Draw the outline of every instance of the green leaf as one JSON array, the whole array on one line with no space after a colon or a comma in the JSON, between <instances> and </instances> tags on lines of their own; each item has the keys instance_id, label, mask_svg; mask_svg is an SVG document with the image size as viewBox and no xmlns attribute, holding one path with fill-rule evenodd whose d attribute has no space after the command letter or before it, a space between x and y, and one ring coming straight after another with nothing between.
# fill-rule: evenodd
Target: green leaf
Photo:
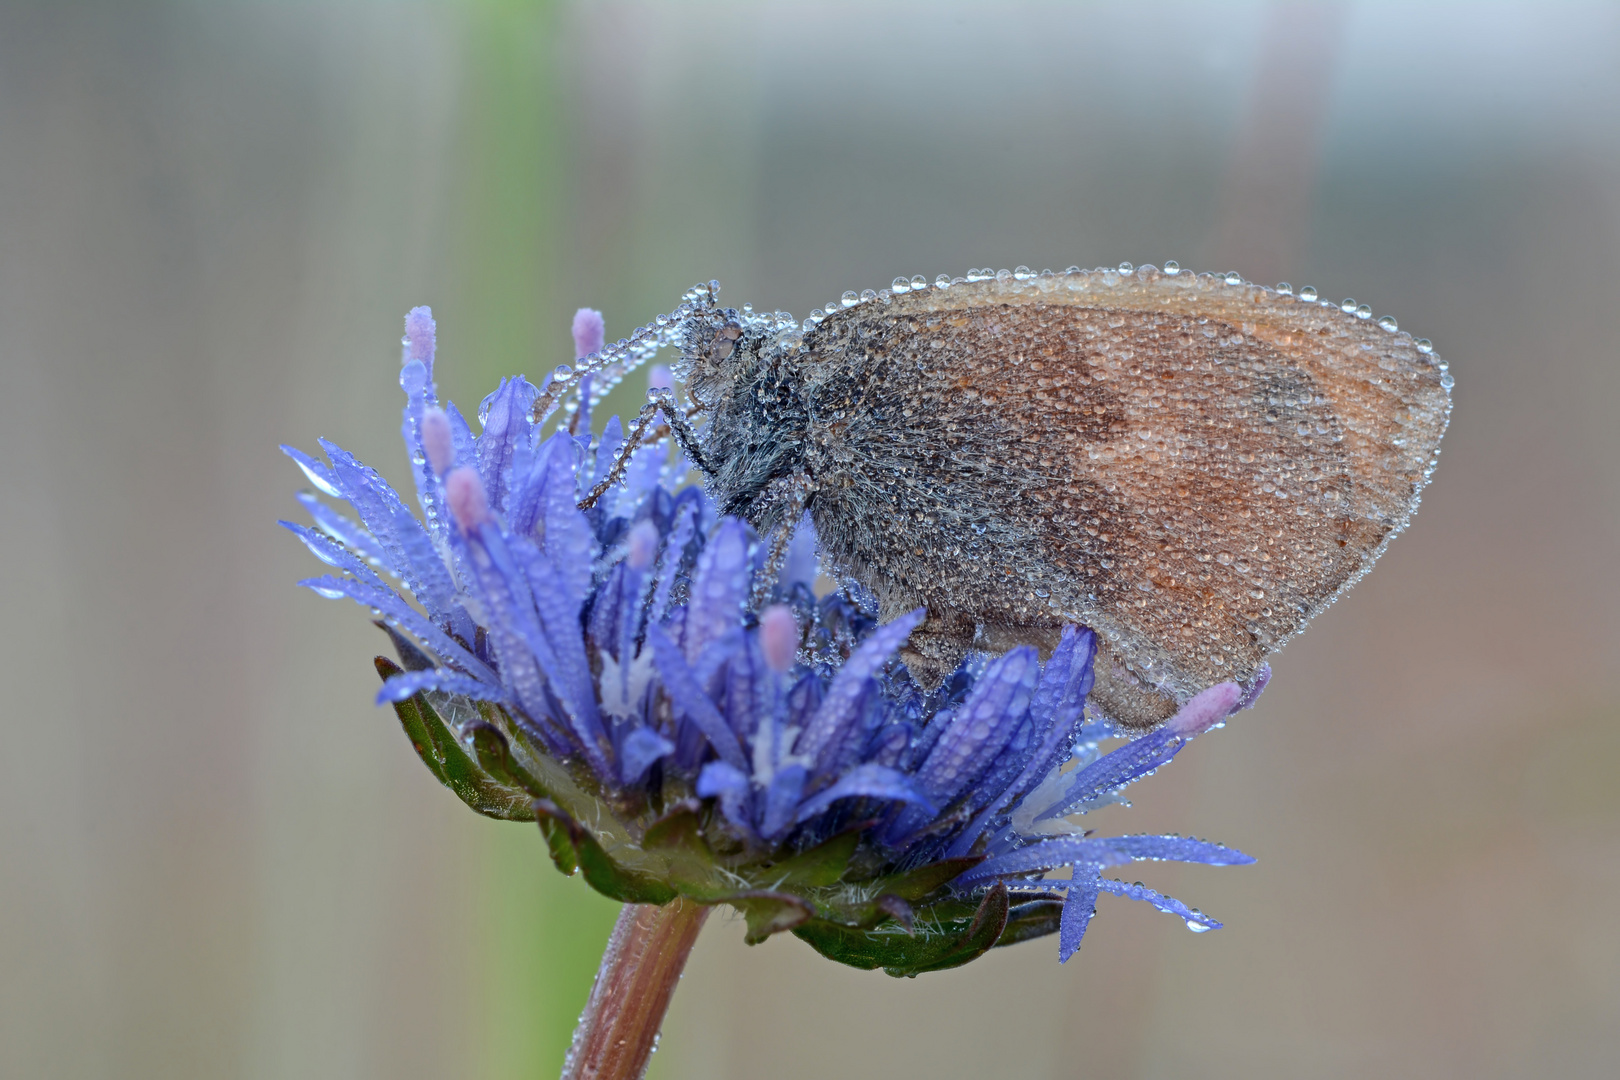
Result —
<instances>
[{"instance_id":1,"label":"green leaf","mask_svg":"<svg viewBox=\"0 0 1620 1080\"><path fill-rule=\"evenodd\" d=\"M998 882L975 907L965 902L946 902L918 911L911 934L898 924L871 930L858 929L822 919L810 920L792 931L827 958L865 970L881 967L892 976L907 976L959 966L979 957L996 943L1007 924L1009 904L1006 886Z\"/></svg>"},{"instance_id":2,"label":"green leaf","mask_svg":"<svg viewBox=\"0 0 1620 1080\"><path fill-rule=\"evenodd\" d=\"M863 823L856 827L843 831L813 848L777 863L760 875L782 886L822 887L834 885L841 880L848 869L850 860L859 844L860 835L871 823Z\"/></svg>"},{"instance_id":3,"label":"green leaf","mask_svg":"<svg viewBox=\"0 0 1620 1080\"><path fill-rule=\"evenodd\" d=\"M1006 926L994 947L1001 947L1041 937L1058 931L1063 903L1062 897L1043 896L1011 906Z\"/></svg>"},{"instance_id":4,"label":"green leaf","mask_svg":"<svg viewBox=\"0 0 1620 1080\"><path fill-rule=\"evenodd\" d=\"M975 855L941 860L897 875L876 879L872 884L872 890L876 893L890 893L914 904L983 861L984 855Z\"/></svg>"},{"instance_id":5,"label":"green leaf","mask_svg":"<svg viewBox=\"0 0 1620 1080\"><path fill-rule=\"evenodd\" d=\"M437 778L471 808L484 815L503 820L533 821L532 796L520 788L506 785L489 775L467 752L424 695L420 693L405 701L394 703L395 712L418 755ZM375 657L376 669L384 682L403 670L384 656Z\"/></svg>"},{"instance_id":6,"label":"green leaf","mask_svg":"<svg viewBox=\"0 0 1620 1080\"><path fill-rule=\"evenodd\" d=\"M940 954L912 965L894 965L885 967L886 973L896 977L913 976L922 972L944 970L964 965L980 957L997 943L1008 922L1009 894L1005 883L997 881L985 896L964 934Z\"/></svg>"},{"instance_id":7,"label":"green leaf","mask_svg":"<svg viewBox=\"0 0 1620 1080\"><path fill-rule=\"evenodd\" d=\"M734 893L727 901L744 914L747 926L745 942L751 945L760 943L776 933L798 927L812 919L815 912L808 902L792 894L763 890Z\"/></svg>"},{"instance_id":8,"label":"green leaf","mask_svg":"<svg viewBox=\"0 0 1620 1080\"><path fill-rule=\"evenodd\" d=\"M564 875L571 876L579 869L578 857L570 833L571 820L550 799L538 799L534 804L535 816L547 844L554 864Z\"/></svg>"},{"instance_id":9,"label":"green leaf","mask_svg":"<svg viewBox=\"0 0 1620 1080\"><path fill-rule=\"evenodd\" d=\"M663 856L667 860L669 880L681 894L701 902L714 902L728 898L736 892L735 879L727 879L717 870L713 853L702 833L701 804L694 800L686 800L674 806L645 831L641 847L645 851Z\"/></svg>"},{"instance_id":10,"label":"green leaf","mask_svg":"<svg viewBox=\"0 0 1620 1080\"><path fill-rule=\"evenodd\" d=\"M666 904L677 895L674 889L658 879L622 866L609 857L594 835L549 799L538 799L532 805L532 812L536 818L552 824L542 826L558 867L566 873L572 873L566 866L571 861L579 868L588 884L604 896L625 903ZM573 859L558 858L558 844L552 841L553 830L563 828L573 851Z\"/></svg>"}]
</instances>

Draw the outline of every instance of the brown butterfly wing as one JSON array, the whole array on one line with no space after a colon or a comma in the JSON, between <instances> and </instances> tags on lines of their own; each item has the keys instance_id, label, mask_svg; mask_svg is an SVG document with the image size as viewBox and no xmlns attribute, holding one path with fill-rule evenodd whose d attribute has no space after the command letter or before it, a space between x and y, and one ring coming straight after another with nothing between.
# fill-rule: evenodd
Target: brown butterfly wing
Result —
<instances>
[{"instance_id":1,"label":"brown butterfly wing","mask_svg":"<svg viewBox=\"0 0 1620 1080\"><path fill-rule=\"evenodd\" d=\"M876 591L890 613L920 601L930 608L928 632L958 647L1042 641L1066 621L1091 625L1106 639L1094 700L1101 711L1127 724L1152 724L1205 685L1252 677L1260 662L1361 575L1407 521L1432 467L1450 407L1443 366L1409 337L1329 306L1194 274L1163 275L1146 267L1135 276L1103 272L960 284L869 303L831 317L809 337L821 416L841 415L811 440L833 451L810 455L830 496L818 499L817 522L835 559Z\"/></svg>"}]
</instances>

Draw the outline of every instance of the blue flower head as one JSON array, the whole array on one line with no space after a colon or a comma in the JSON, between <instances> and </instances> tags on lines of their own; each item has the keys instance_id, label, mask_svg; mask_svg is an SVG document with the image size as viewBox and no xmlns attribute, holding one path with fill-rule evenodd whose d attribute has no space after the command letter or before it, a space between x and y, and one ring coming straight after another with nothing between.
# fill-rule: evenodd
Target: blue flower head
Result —
<instances>
[{"instance_id":1,"label":"blue flower head","mask_svg":"<svg viewBox=\"0 0 1620 1080\"><path fill-rule=\"evenodd\" d=\"M577 381L564 365L537 388L521 377L505 380L478 408L479 433L434 391L434 323L426 307L407 315L400 383L406 397L402 423L420 515L375 472L325 440L325 462L285 447L318 493L349 504L352 518L303 493L314 527L284 522L331 571L302 585L368 607L394 641L400 663L378 657L382 691L428 769L472 808L495 818L538 821L557 866L621 902L730 904L745 914L751 943L788 929L833 960L903 976L961 965L998 946L1057 932L1060 960L1077 950L1102 892L1148 902L1202 932L1221 924L1174 899L1108 874L1139 859L1240 865L1251 858L1215 843L1173 835L1094 836L1071 819L1108 804L1259 693L1227 682L1198 694L1168 723L1104 753L1116 732L1085 714L1096 644L1092 630L1070 626L1044 663L1032 647L968 659L941 687L924 692L895 656L924 615L920 610L879 626L855 583L817 598L815 538L806 518L784 560L772 558L746 522L721 516L700 486L682 486L688 468L666 426L590 423L591 398L651 356L682 311L615 345L617 361ZM583 310L573 326L580 357L603 350L601 316ZM547 422L571 390L575 403L556 426ZM666 425L686 420L659 394ZM654 389L671 386L667 370L653 369Z\"/></svg>"}]
</instances>

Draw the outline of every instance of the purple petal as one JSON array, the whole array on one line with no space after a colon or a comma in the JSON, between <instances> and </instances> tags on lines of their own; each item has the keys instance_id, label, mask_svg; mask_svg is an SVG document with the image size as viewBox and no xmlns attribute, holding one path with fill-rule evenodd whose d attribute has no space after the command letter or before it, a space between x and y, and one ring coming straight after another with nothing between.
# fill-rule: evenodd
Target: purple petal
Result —
<instances>
[{"instance_id":1,"label":"purple petal","mask_svg":"<svg viewBox=\"0 0 1620 1080\"><path fill-rule=\"evenodd\" d=\"M605 424L596 449L594 472L590 479L592 488L606 477L624 442L622 423L618 415L613 415Z\"/></svg>"},{"instance_id":2,"label":"purple petal","mask_svg":"<svg viewBox=\"0 0 1620 1080\"><path fill-rule=\"evenodd\" d=\"M386 555L385 562L435 619L446 619L454 597L454 588L442 558L416 517L407 510L394 491L381 476L333 443L321 439L321 444L332 463L332 473L346 498Z\"/></svg>"},{"instance_id":3,"label":"purple petal","mask_svg":"<svg viewBox=\"0 0 1620 1080\"><path fill-rule=\"evenodd\" d=\"M649 613L649 623L663 622L669 610L673 588L680 573L685 550L696 534L696 525L699 509L695 498L679 503L674 511L673 524L665 543L657 577L652 606Z\"/></svg>"},{"instance_id":4,"label":"purple petal","mask_svg":"<svg viewBox=\"0 0 1620 1080\"><path fill-rule=\"evenodd\" d=\"M494 672L484 663L409 605L391 589L328 575L319 578L307 579L297 583L329 598L346 597L378 612L415 637L443 661L493 682L497 681Z\"/></svg>"},{"instance_id":5,"label":"purple petal","mask_svg":"<svg viewBox=\"0 0 1620 1080\"><path fill-rule=\"evenodd\" d=\"M389 589L386 584L365 562L343 545L327 536L301 525L280 520L281 525L296 535L316 557L329 566L351 574L367 585L379 589Z\"/></svg>"},{"instance_id":6,"label":"purple petal","mask_svg":"<svg viewBox=\"0 0 1620 1080\"><path fill-rule=\"evenodd\" d=\"M729 822L746 837L758 839L749 812L751 786L748 776L741 770L723 761L711 761L702 769L695 787L696 794L702 798L718 798L723 813Z\"/></svg>"},{"instance_id":7,"label":"purple petal","mask_svg":"<svg viewBox=\"0 0 1620 1080\"><path fill-rule=\"evenodd\" d=\"M947 853L949 857L966 856L991 819L1025 794L1055 768L1082 723L1085 701L1093 684L1092 666L1096 648L1095 633L1066 625L1059 645L1043 670L1041 680L1031 701L1030 714L1036 721L1047 725L1039 743L1028 757L1020 774L962 832Z\"/></svg>"},{"instance_id":8,"label":"purple petal","mask_svg":"<svg viewBox=\"0 0 1620 1080\"><path fill-rule=\"evenodd\" d=\"M1097 885L1101 890L1130 899L1150 903L1161 911L1178 916L1187 922L1190 928L1202 930L1219 929L1223 924L1191 909L1175 898L1166 896L1139 884L1129 884L1109 878L1097 878Z\"/></svg>"},{"instance_id":9,"label":"purple petal","mask_svg":"<svg viewBox=\"0 0 1620 1080\"><path fill-rule=\"evenodd\" d=\"M373 537L358 523L335 511L309 492L299 492L296 497L311 515L321 530L346 546L365 559L381 563L385 560L385 555Z\"/></svg>"},{"instance_id":10,"label":"purple petal","mask_svg":"<svg viewBox=\"0 0 1620 1080\"><path fill-rule=\"evenodd\" d=\"M759 830L763 837L769 840L776 839L796 822L795 812L799 808L804 789L808 779L808 771L801 765L793 764L778 770L765 789L763 813Z\"/></svg>"},{"instance_id":11,"label":"purple petal","mask_svg":"<svg viewBox=\"0 0 1620 1080\"><path fill-rule=\"evenodd\" d=\"M1068 889L1060 917L1059 934L1059 960L1063 963L1079 949L1083 937L1094 914L1100 890L1096 873L1084 874L1077 870Z\"/></svg>"},{"instance_id":12,"label":"purple petal","mask_svg":"<svg viewBox=\"0 0 1620 1080\"><path fill-rule=\"evenodd\" d=\"M723 522L702 551L692 583L682 644L687 660L695 660L706 645L740 623L743 604L747 597L750 581L749 539L747 526L738 519L728 518Z\"/></svg>"},{"instance_id":13,"label":"purple petal","mask_svg":"<svg viewBox=\"0 0 1620 1080\"><path fill-rule=\"evenodd\" d=\"M1209 865L1246 865L1255 862L1254 858L1244 853L1215 843L1176 836L1146 835L1130 835L1106 838L1102 842L1134 860L1168 860L1201 863Z\"/></svg>"},{"instance_id":14,"label":"purple petal","mask_svg":"<svg viewBox=\"0 0 1620 1080\"><path fill-rule=\"evenodd\" d=\"M1074 772L1062 798L1052 806L1036 815L1036 821L1066 816L1086 804L1120 789L1169 762L1187 741L1168 727L1161 727L1119 748Z\"/></svg>"},{"instance_id":15,"label":"purple petal","mask_svg":"<svg viewBox=\"0 0 1620 1080\"><path fill-rule=\"evenodd\" d=\"M346 498L330 468L317 460L310 457L294 447L283 445L279 448L298 465L308 479L317 489L334 498Z\"/></svg>"},{"instance_id":16,"label":"purple petal","mask_svg":"<svg viewBox=\"0 0 1620 1080\"><path fill-rule=\"evenodd\" d=\"M722 760L739 770L746 770L747 764L737 737L712 701L698 684L680 650L659 626L651 624L648 628L646 640L653 650L655 665L665 689L677 714L690 720L698 727Z\"/></svg>"},{"instance_id":17,"label":"purple petal","mask_svg":"<svg viewBox=\"0 0 1620 1080\"><path fill-rule=\"evenodd\" d=\"M504 508L506 496L513 486L513 465L521 449L526 451L530 441L529 412L539 391L520 376L509 380L503 379L497 390L484 399L478 411L483 429L475 444L479 472L496 510Z\"/></svg>"},{"instance_id":18,"label":"purple petal","mask_svg":"<svg viewBox=\"0 0 1620 1080\"><path fill-rule=\"evenodd\" d=\"M1129 863L1129 857L1111 848L1103 840L1074 836L1065 836L1035 842L1007 853L989 858L956 879L957 884L966 884L1008 875L1054 870L1065 866L1098 868Z\"/></svg>"},{"instance_id":19,"label":"purple petal","mask_svg":"<svg viewBox=\"0 0 1620 1080\"><path fill-rule=\"evenodd\" d=\"M494 610L488 629L507 676L526 708L537 709L544 696L536 679L536 667L566 707L570 727L580 739L588 760L600 775L610 775L608 741L601 722L583 646L576 606L572 609L548 575L544 560L526 541L513 537L512 550L498 529L488 525L471 540L486 557L472 560L486 601Z\"/></svg>"},{"instance_id":20,"label":"purple petal","mask_svg":"<svg viewBox=\"0 0 1620 1080\"><path fill-rule=\"evenodd\" d=\"M637 783L655 762L673 752L674 744L649 728L637 727L624 737L620 747L620 778L622 783L629 785Z\"/></svg>"},{"instance_id":21,"label":"purple petal","mask_svg":"<svg viewBox=\"0 0 1620 1080\"><path fill-rule=\"evenodd\" d=\"M378 705L403 701L422 691L439 691L478 700L506 703L510 700L503 687L443 669L431 669L394 675L385 682L375 698Z\"/></svg>"},{"instance_id":22,"label":"purple petal","mask_svg":"<svg viewBox=\"0 0 1620 1080\"><path fill-rule=\"evenodd\" d=\"M796 743L795 752L808 760L819 770L822 760L832 756L840 737L858 718L857 708L864 694L866 682L879 673L926 615L925 609L918 608L873 631L852 654L834 677L819 706Z\"/></svg>"},{"instance_id":23,"label":"purple petal","mask_svg":"<svg viewBox=\"0 0 1620 1080\"><path fill-rule=\"evenodd\" d=\"M795 820L802 823L820 814L841 798L864 797L887 801L908 803L919 806L932 813L935 808L911 778L896 770L875 764L864 764L851 769L832 785L800 804Z\"/></svg>"},{"instance_id":24,"label":"purple petal","mask_svg":"<svg viewBox=\"0 0 1620 1080\"><path fill-rule=\"evenodd\" d=\"M574 453L568 444L566 432L560 432L550 441L553 445L548 456L548 469L541 506L543 529L543 549L556 568L561 589L576 614L584 603L592 580L595 545L595 539L587 518L578 508L575 494Z\"/></svg>"},{"instance_id":25,"label":"purple petal","mask_svg":"<svg viewBox=\"0 0 1620 1080\"><path fill-rule=\"evenodd\" d=\"M1026 709L1038 669L1037 654L1033 648L1022 645L994 661L974 686L918 772L918 783L937 804L950 803L988 764L1003 749Z\"/></svg>"}]
</instances>

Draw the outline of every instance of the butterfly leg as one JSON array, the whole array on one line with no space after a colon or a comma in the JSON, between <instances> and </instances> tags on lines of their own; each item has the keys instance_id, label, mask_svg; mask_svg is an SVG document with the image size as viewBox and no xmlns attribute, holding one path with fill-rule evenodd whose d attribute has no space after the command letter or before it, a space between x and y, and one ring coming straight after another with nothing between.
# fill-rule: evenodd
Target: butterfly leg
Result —
<instances>
[{"instance_id":1,"label":"butterfly leg","mask_svg":"<svg viewBox=\"0 0 1620 1080\"><path fill-rule=\"evenodd\" d=\"M701 470L707 471L698 441L683 413L675 403L668 393L660 395L643 407L637 415L626 438L606 476L577 504L580 510L590 509L611 488L620 481L634 453L644 445L643 437L657 415L662 412L678 444L689 459Z\"/></svg>"},{"instance_id":2,"label":"butterfly leg","mask_svg":"<svg viewBox=\"0 0 1620 1080\"><path fill-rule=\"evenodd\" d=\"M771 597L786 560L790 546L815 486L807 474L801 472L777 479L770 484L757 502L753 516L769 538L770 549L765 564L756 574L750 601L750 610L759 611Z\"/></svg>"}]
</instances>

